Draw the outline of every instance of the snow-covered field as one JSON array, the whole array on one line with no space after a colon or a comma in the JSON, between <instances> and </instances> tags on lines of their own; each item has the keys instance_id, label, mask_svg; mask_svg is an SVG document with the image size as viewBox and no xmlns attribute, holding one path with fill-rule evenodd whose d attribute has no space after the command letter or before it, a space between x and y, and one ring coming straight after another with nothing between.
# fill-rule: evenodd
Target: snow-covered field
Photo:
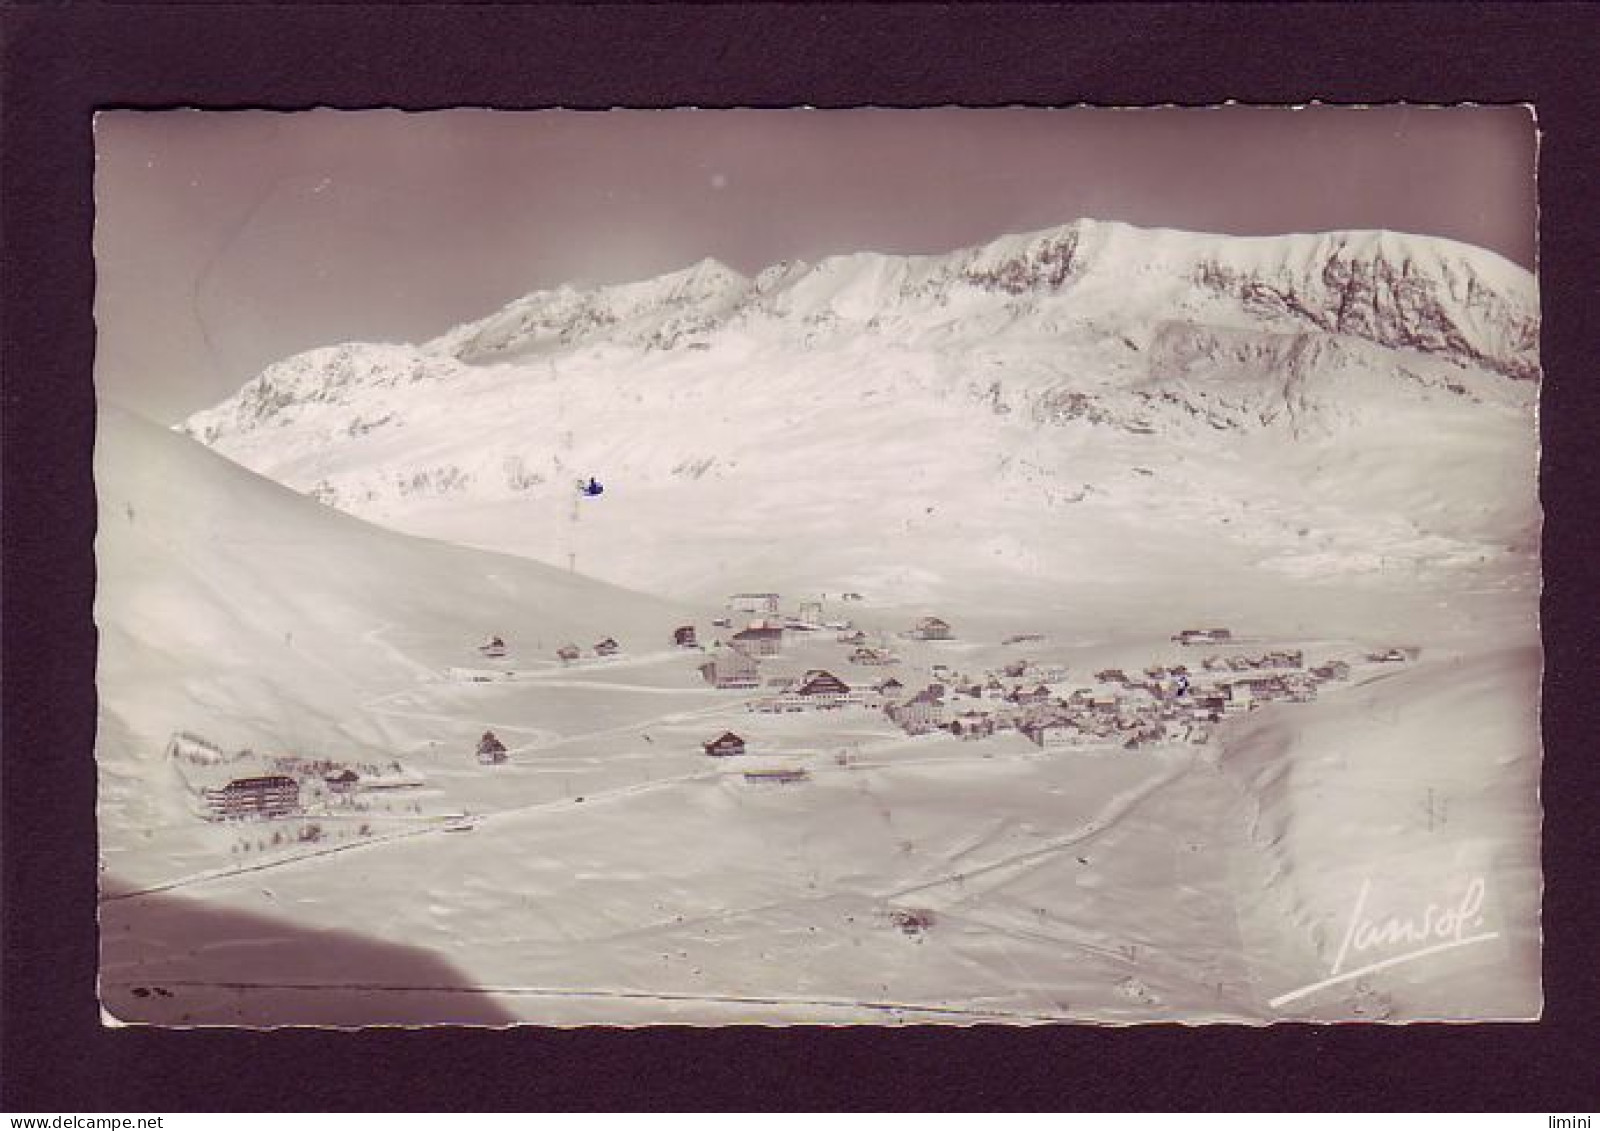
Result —
<instances>
[{"instance_id":1,"label":"snow-covered field","mask_svg":"<svg viewBox=\"0 0 1600 1131\"><path fill-rule=\"evenodd\" d=\"M1537 508L1532 280L1475 248L1384 233L1239 241L1084 224L937 258L848 257L741 278L713 264L629 288L541 293L425 346L344 346L284 362L177 434L108 408L99 432L103 997L115 1018L166 1024L978 1022L1534 1017L1539 1011ZM1228 624L1247 646L1353 663L1310 702L1278 702L1221 719L1207 740L1043 749L1013 729L978 740L906 732L874 705L782 714L748 709L776 689L716 690L696 670L713 652L672 647L673 628L693 623L704 646L743 626L722 598L752 588L820 605L896 655L890 666L855 666L833 630L785 634L783 655L761 662L763 682L825 668L861 689L891 674L916 692L943 666L979 681L1020 658L1065 668L1051 693L1096 686L1097 670L1198 663L1207 652L1169 639L1184 627ZM316 812L274 821L202 821L165 749L178 730L236 749L391 770L421 785L318 797ZM952 623L954 641L908 640L903 633L931 613ZM748 754L710 759L700 746L733 729ZM488 729L506 747L503 764L481 765L473 752ZM751 780L755 768L805 770L803 781ZM593 473L607 493L580 497L571 480ZM477 653L491 633L505 638L505 658Z\"/></svg>"}]
</instances>

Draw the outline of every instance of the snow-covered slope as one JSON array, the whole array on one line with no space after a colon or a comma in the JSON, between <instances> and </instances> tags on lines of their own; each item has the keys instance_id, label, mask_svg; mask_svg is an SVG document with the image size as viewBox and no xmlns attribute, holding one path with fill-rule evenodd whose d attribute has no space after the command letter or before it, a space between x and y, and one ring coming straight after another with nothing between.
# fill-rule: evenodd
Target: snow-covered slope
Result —
<instances>
[{"instance_id":1,"label":"snow-covered slope","mask_svg":"<svg viewBox=\"0 0 1600 1131\"><path fill-rule=\"evenodd\" d=\"M101 705L102 825L112 852L165 823L194 824L160 767L164 745L175 730L194 730L227 747L348 757L394 756L377 719L360 708L364 697L431 674L468 656L489 633L498 633L525 654L544 655L571 638L586 646L610 634L626 644L657 646L673 624L676 611L654 600L535 563L398 535L332 511L223 460L194 442L112 406L101 412L95 459L99 501L97 621L101 643L97 683Z\"/></svg>"},{"instance_id":2,"label":"snow-covered slope","mask_svg":"<svg viewBox=\"0 0 1600 1131\"><path fill-rule=\"evenodd\" d=\"M993 587L1112 568L1127 546L1156 542L1278 572L1318 574L1492 561L1532 546L1534 425L1538 301L1530 274L1488 252L1447 241L1371 231L1238 239L1082 221L939 256L850 255L771 267L749 280L712 261L655 280L588 291L542 291L422 346L345 344L286 359L183 427L230 458L333 505L407 531L500 549L663 593L710 593L745 584L851 588L916 601L957 585ZM594 474L607 485L603 499L574 503L573 480Z\"/></svg>"},{"instance_id":3,"label":"snow-covered slope","mask_svg":"<svg viewBox=\"0 0 1600 1131\"><path fill-rule=\"evenodd\" d=\"M1368 681L1341 698L1299 708L1265 710L1246 721L1227 743L1223 770L1240 786L1240 801L1230 819L1249 830L1249 841L1234 862L1242 946L1286 1014L1316 1017L1530 1019L1540 1015L1539 838L1538 654L1530 631L1478 637L1476 654L1441 654L1403 671ZM1388 962L1381 977L1351 978L1310 994L1299 992L1335 976L1361 970ZM1458 994L1463 984L1478 985L1469 1009ZM1458 929L1442 913L1467 908Z\"/></svg>"}]
</instances>

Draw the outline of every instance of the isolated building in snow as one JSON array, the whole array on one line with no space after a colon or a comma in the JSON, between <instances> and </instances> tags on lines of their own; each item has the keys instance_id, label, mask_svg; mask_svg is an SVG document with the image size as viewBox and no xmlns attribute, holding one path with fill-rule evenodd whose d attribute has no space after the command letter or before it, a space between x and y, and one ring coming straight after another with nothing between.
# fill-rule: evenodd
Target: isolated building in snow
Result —
<instances>
[{"instance_id":1,"label":"isolated building in snow","mask_svg":"<svg viewBox=\"0 0 1600 1131\"><path fill-rule=\"evenodd\" d=\"M921 618L917 621L912 633L913 637L922 640L947 640L952 638L951 626L945 621L937 617L930 616Z\"/></svg>"},{"instance_id":2,"label":"isolated building in snow","mask_svg":"<svg viewBox=\"0 0 1600 1131\"><path fill-rule=\"evenodd\" d=\"M1190 645L1206 643L1226 643L1232 640L1231 630L1224 628L1210 628L1208 629L1184 629L1171 638L1174 642L1186 645Z\"/></svg>"},{"instance_id":3,"label":"isolated building in snow","mask_svg":"<svg viewBox=\"0 0 1600 1131\"><path fill-rule=\"evenodd\" d=\"M336 793L346 793L353 792L358 786L360 779L358 773L348 768L344 768L337 771L325 774L323 779L325 784L330 791Z\"/></svg>"},{"instance_id":4,"label":"isolated building in snow","mask_svg":"<svg viewBox=\"0 0 1600 1131\"><path fill-rule=\"evenodd\" d=\"M476 756L479 763L487 765L500 764L506 762L508 758L507 749L492 731L486 731L480 740L476 752Z\"/></svg>"},{"instance_id":5,"label":"isolated building in snow","mask_svg":"<svg viewBox=\"0 0 1600 1131\"><path fill-rule=\"evenodd\" d=\"M686 625L675 629L673 636L673 642L676 647L691 648L697 647L696 631L694 625Z\"/></svg>"},{"instance_id":6,"label":"isolated building in snow","mask_svg":"<svg viewBox=\"0 0 1600 1131\"><path fill-rule=\"evenodd\" d=\"M212 819L258 819L290 816L300 811L300 787L296 778L280 774L266 774L232 779L222 786L205 790L203 796Z\"/></svg>"},{"instance_id":7,"label":"isolated building in snow","mask_svg":"<svg viewBox=\"0 0 1600 1131\"><path fill-rule=\"evenodd\" d=\"M743 755L746 751L746 745L743 738L730 731L702 744L705 754L714 757L726 757Z\"/></svg>"}]
</instances>

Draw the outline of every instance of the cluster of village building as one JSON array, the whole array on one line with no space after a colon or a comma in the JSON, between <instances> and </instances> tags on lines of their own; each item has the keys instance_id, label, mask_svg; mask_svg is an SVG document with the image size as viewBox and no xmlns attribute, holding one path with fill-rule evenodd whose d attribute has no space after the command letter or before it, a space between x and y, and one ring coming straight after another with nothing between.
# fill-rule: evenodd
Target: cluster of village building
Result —
<instances>
[{"instance_id":1,"label":"cluster of village building","mask_svg":"<svg viewBox=\"0 0 1600 1131\"><path fill-rule=\"evenodd\" d=\"M912 736L944 731L964 739L982 739L1003 731L1017 731L1041 747L1135 747L1151 743L1205 743L1223 718L1244 713L1271 702L1307 702L1315 699L1320 684L1350 679L1351 665L1335 658L1309 667L1302 650L1270 649L1253 655L1241 650L1201 657L1193 668L1189 664L1153 665L1131 674L1119 668L1096 671L1092 685L1063 690L1068 674L1062 666L1021 659L974 678L935 664L930 682L915 691L893 676L853 684L826 670L812 669L800 677L766 680L764 695L747 703L756 712L794 712L855 706L879 709ZM775 595L764 620L751 622L700 667L706 681L721 689L762 690L760 660L781 653L784 628L775 618ZM852 649L845 658L852 665L874 667L900 664L893 650L857 631L842 631L835 641ZM1214 645L1237 649L1241 644L1227 628L1185 629L1171 638L1184 646ZM921 640L952 640L950 624L936 617L924 617L901 636ZM743 740L731 732L705 745L714 757L744 752ZM1397 648L1366 655L1370 663L1404 662L1409 656ZM1009 638L1007 644L1037 641L1036 633Z\"/></svg>"}]
</instances>

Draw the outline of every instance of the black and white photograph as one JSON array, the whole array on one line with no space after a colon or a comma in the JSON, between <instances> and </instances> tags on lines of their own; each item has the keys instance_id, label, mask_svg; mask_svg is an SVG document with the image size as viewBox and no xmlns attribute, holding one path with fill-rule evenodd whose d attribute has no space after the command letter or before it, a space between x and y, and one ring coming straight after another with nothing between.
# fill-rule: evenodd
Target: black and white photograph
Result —
<instances>
[{"instance_id":1,"label":"black and white photograph","mask_svg":"<svg viewBox=\"0 0 1600 1131\"><path fill-rule=\"evenodd\" d=\"M1538 124L1529 106L1232 106L1129 109L102 110L95 119L95 397L99 1002L107 1027L1218 1024L1536 1021L1541 1015Z\"/></svg>"}]
</instances>

